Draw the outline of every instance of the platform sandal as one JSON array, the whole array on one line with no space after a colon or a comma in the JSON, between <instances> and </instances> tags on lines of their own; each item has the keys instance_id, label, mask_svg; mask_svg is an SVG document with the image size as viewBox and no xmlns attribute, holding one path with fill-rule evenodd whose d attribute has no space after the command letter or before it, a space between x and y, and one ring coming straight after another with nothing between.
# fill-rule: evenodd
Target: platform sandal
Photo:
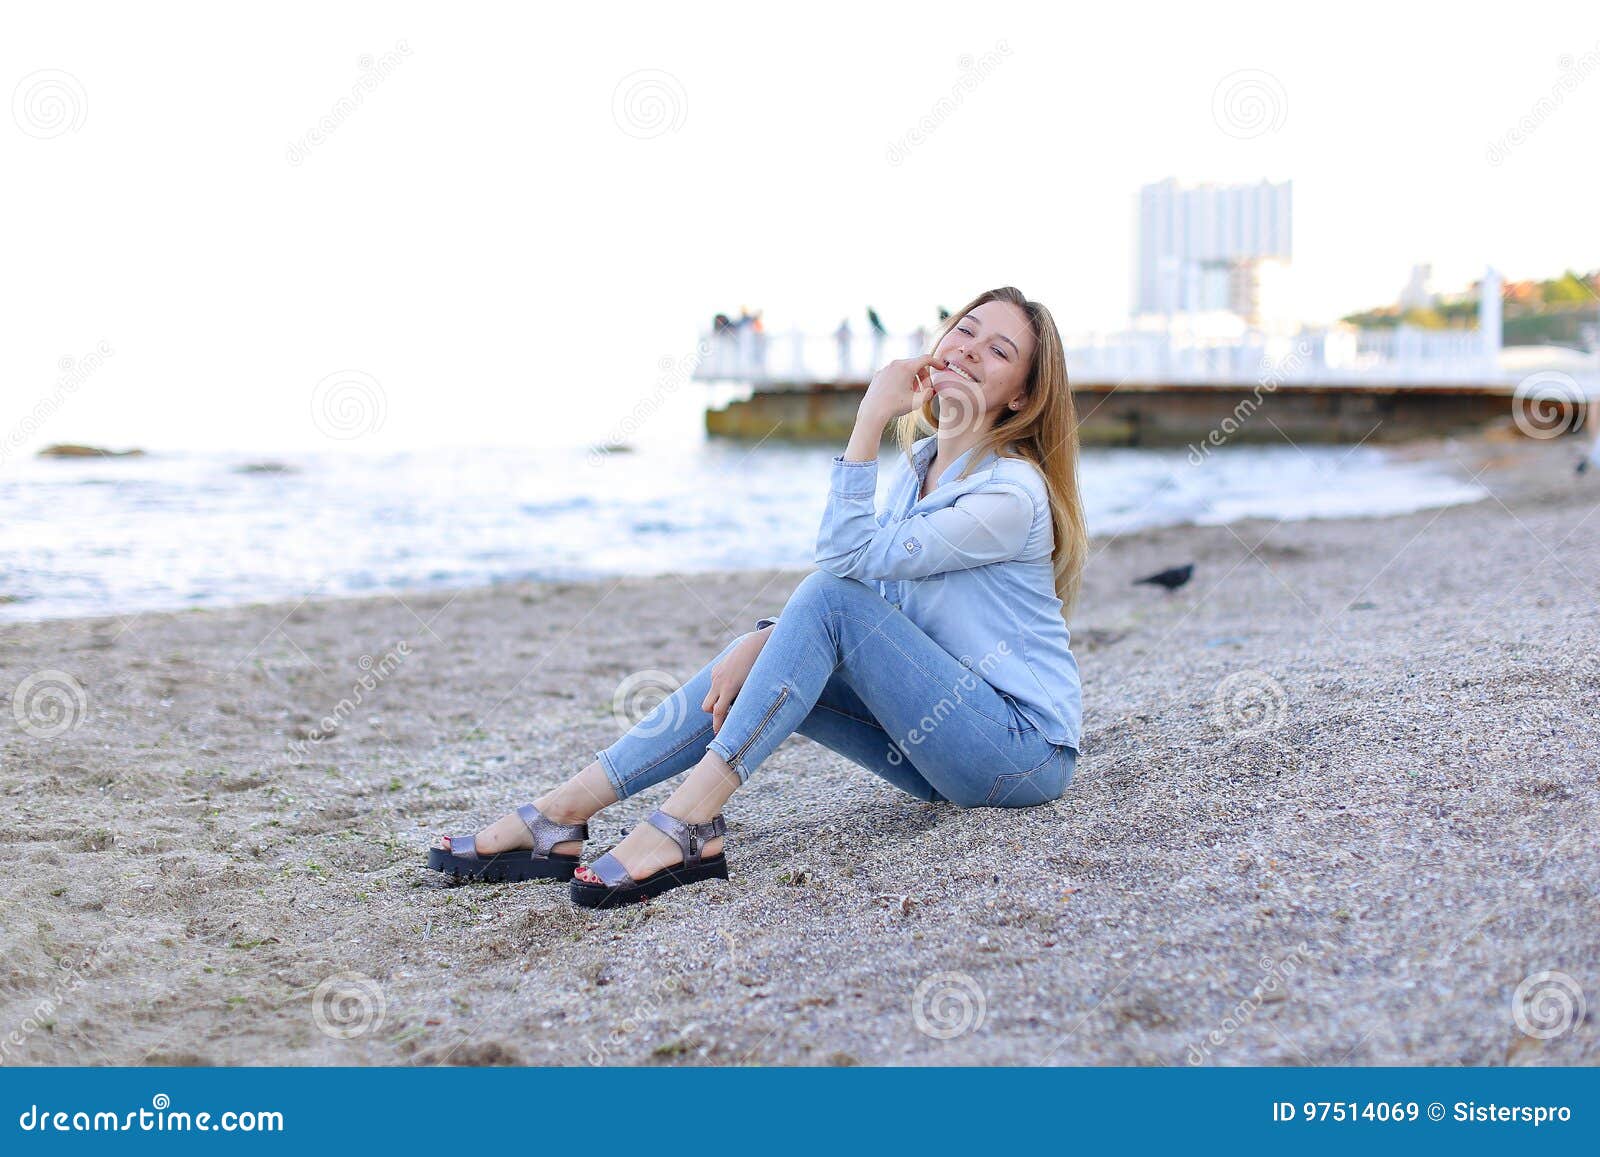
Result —
<instances>
[{"instance_id":1,"label":"platform sandal","mask_svg":"<svg viewBox=\"0 0 1600 1157\"><path fill-rule=\"evenodd\" d=\"M706 822L691 825L656 808L645 821L676 840L683 854L682 863L663 868L640 880L633 880L624 866L609 850L588 866L603 882L598 885L573 878L570 885L571 898L579 905L591 908L607 908L647 899L677 887L713 878L728 879L728 871L725 851L711 857L704 857L701 850L710 839L726 836L725 818L720 814Z\"/></svg>"},{"instance_id":2,"label":"platform sandal","mask_svg":"<svg viewBox=\"0 0 1600 1157\"><path fill-rule=\"evenodd\" d=\"M550 849L559 843L588 840L587 823L559 824L549 820L532 802L516 808L517 813L532 835L535 847L506 850L489 856L479 856L474 833L446 837L448 849L435 847L429 849L428 867L458 877L494 882L513 882L534 879L570 880L579 864L579 856L553 853Z\"/></svg>"}]
</instances>

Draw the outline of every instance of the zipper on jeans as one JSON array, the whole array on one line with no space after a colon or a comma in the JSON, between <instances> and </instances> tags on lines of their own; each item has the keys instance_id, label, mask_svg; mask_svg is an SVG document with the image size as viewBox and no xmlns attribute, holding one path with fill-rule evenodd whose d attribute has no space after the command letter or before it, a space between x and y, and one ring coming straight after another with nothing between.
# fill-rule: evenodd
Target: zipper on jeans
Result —
<instances>
[{"instance_id":1,"label":"zipper on jeans","mask_svg":"<svg viewBox=\"0 0 1600 1157\"><path fill-rule=\"evenodd\" d=\"M777 711L786 697L788 690L787 686L781 686L779 695L761 722L749 738L734 754L729 762L731 767L735 766L742 758L745 753Z\"/></svg>"}]
</instances>

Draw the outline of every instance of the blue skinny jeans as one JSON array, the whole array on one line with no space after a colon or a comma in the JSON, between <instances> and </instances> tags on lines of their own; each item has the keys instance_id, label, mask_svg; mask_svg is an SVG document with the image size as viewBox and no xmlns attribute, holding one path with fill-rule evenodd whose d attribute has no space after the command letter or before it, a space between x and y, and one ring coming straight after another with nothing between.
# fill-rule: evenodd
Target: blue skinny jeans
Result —
<instances>
[{"instance_id":1,"label":"blue skinny jeans","mask_svg":"<svg viewBox=\"0 0 1600 1157\"><path fill-rule=\"evenodd\" d=\"M798 732L843 755L920 800L975 806L1023 807L1058 799L1069 783L1078 757L1075 748L1050 743L1020 712L1013 701L959 661L866 583L817 570L802 580L789 600L718 731L713 733L711 714L702 710L715 667L745 636L740 636L611 745L595 753L620 800L694 767L711 749L739 775L741 783L790 734Z\"/></svg>"}]
</instances>

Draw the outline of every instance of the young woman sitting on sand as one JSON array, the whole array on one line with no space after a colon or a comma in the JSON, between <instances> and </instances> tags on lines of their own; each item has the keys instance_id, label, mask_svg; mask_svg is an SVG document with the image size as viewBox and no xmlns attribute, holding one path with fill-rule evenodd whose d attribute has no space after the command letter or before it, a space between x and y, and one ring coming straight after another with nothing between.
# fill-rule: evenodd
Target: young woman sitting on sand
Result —
<instances>
[{"instance_id":1,"label":"young woman sitting on sand","mask_svg":"<svg viewBox=\"0 0 1600 1157\"><path fill-rule=\"evenodd\" d=\"M830 490L817 542L816 571L802 580L779 616L740 636L575 776L478 833L445 837L429 853L431 868L487 880L571 879L571 898L588 907L608 907L712 877L727 878L722 807L784 738L796 731L848 757L921 801L948 801L960 807L1037 805L1060 797L1075 769L1081 717L1080 683L1065 621L1077 594L1088 547L1077 477L1077 423L1059 333L1047 308L1009 287L987 291L946 320L931 354L891 362L876 373L863 396L846 450L832 460ZM577 867L589 818L607 806L685 771L690 773L658 810L587 868ZM901 451L885 511L876 511L877 456L885 425L895 417Z\"/></svg>"}]
</instances>

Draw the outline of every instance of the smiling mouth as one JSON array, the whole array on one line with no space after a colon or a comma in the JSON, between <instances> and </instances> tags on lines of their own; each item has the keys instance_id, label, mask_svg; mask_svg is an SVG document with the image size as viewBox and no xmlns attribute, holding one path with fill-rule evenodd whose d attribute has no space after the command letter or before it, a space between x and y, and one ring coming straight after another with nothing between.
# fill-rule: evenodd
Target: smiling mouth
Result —
<instances>
[{"instance_id":1,"label":"smiling mouth","mask_svg":"<svg viewBox=\"0 0 1600 1157\"><path fill-rule=\"evenodd\" d=\"M974 384L978 384L977 381L971 374L947 360L944 369Z\"/></svg>"}]
</instances>

